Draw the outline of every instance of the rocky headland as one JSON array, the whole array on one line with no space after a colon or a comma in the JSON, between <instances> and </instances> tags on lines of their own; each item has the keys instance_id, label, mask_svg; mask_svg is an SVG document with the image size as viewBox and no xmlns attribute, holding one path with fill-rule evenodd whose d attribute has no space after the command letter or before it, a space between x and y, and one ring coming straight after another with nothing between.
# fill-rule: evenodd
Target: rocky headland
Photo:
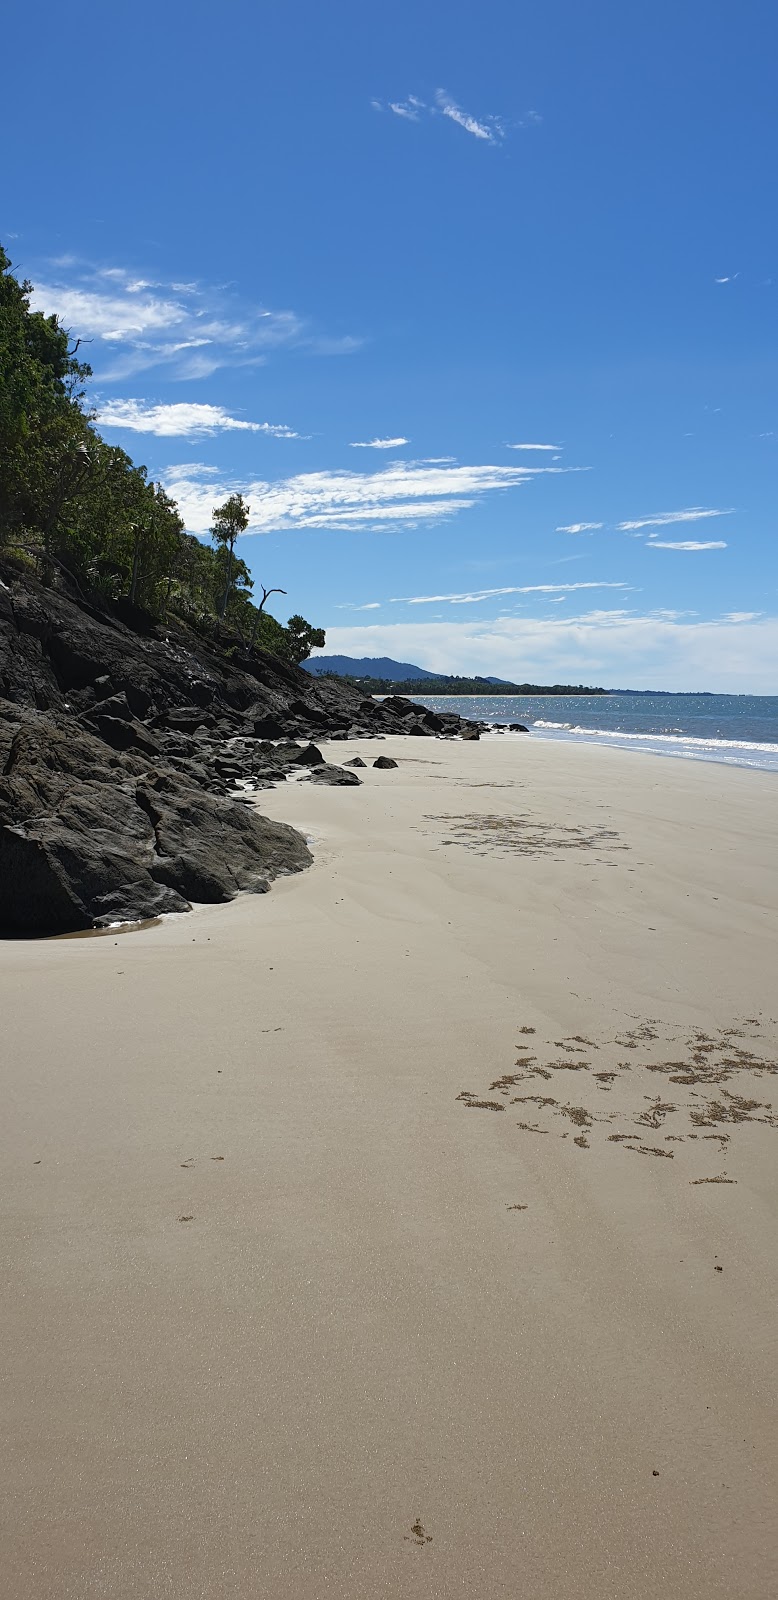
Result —
<instances>
[{"instance_id":1,"label":"rocky headland","mask_svg":"<svg viewBox=\"0 0 778 1600\"><path fill-rule=\"evenodd\" d=\"M315 782L350 785L360 783L356 770L325 762L314 741L397 735L478 738L478 727L453 714L439 715L398 696L378 703L348 683L313 676L267 652L222 646L176 618L162 622L128 605L96 606L65 578L47 588L8 561L0 563L0 932L38 936L83 930L189 910L192 902L221 902L244 890L264 893L275 876L302 870L312 859L301 833L262 817L250 795L306 768Z\"/></svg>"}]
</instances>

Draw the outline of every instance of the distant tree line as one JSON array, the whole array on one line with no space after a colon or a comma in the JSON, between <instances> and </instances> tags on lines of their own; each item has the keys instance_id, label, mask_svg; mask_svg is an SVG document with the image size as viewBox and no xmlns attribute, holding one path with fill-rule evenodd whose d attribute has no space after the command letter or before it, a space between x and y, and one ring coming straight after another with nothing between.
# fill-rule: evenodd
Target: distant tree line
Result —
<instances>
[{"instance_id":1,"label":"distant tree line","mask_svg":"<svg viewBox=\"0 0 778 1600\"><path fill-rule=\"evenodd\" d=\"M496 684L483 679L445 676L397 681L368 677L352 677L328 672L317 675L323 677L336 677L377 695L395 694L412 697L452 695L506 696L589 695L603 695L609 692L603 688L559 684L551 685L502 683Z\"/></svg>"},{"instance_id":2,"label":"distant tree line","mask_svg":"<svg viewBox=\"0 0 778 1600\"><path fill-rule=\"evenodd\" d=\"M297 662L325 644L325 634L295 614L284 628L264 607L270 594L286 591L263 588L261 602L254 603L252 574L235 552L236 540L249 524L249 508L238 493L214 510L210 547L186 532L175 502L121 448L106 444L94 427L94 417L85 404L85 385L92 372L57 319L29 309L30 284L13 276L9 257L0 245L0 551L33 568L46 584L67 573L84 593L109 603L125 602L158 618L172 612L202 631L249 649L257 647Z\"/></svg>"}]
</instances>

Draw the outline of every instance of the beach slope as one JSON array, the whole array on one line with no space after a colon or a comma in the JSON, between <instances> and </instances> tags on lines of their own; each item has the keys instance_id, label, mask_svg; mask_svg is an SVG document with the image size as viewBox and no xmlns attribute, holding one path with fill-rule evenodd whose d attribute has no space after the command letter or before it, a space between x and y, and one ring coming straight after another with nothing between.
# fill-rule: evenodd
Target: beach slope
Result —
<instances>
[{"instance_id":1,"label":"beach slope","mask_svg":"<svg viewBox=\"0 0 778 1600\"><path fill-rule=\"evenodd\" d=\"M497 736L474 744L400 738L322 746L328 760L393 755L398 769L361 771L362 787L332 788L295 781L261 795L261 812L306 834L315 862L300 878L130 934L1 944L3 1341L2 1568L5 1600L135 1600L150 1595L182 1600L503 1600L761 1600L775 1589L770 1405L774 1390L774 1266L778 954L775 778L770 774L595 748Z\"/></svg>"}]
</instances>

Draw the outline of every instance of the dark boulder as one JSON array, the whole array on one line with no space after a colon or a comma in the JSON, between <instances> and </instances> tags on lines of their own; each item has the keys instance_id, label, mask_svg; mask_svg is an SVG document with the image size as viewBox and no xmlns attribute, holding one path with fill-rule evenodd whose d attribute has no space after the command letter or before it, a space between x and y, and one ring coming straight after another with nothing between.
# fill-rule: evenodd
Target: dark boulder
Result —
<instances>
[{"instance_id":1,"label":"dark boulder","mask_svg":"<svg viewBox=\"0 0 778 1600\"><path fill-rule=\"evenodd\" d=\"M391 713L396 717L404 718L416 715L419 709L413 702L401 696L388 696L380 703L383 711Z\"/></svg>"},{"instance_id":2,"label":"dark boulder","mask_svg":"<svg viewBox=\"0 0 778 1600\"><path fill-rule=\"evenodd\" d=\"M336 765L325 764L314 768L311 773L311 782L332 786L358 785L361 781L356 773Z\"/></svg>"},{"instance_id":3,"label":"dark boulder","mask_svg":"<svg viewBox=\"0 0 778 1600\"><path fill-rule=\"evenodd\" d=\"M530 730L526 726L519 723L511 723L509 726L509 731L522 733L526 733Z\"/></svg>"},{"instance_id":4,"label":"dark boulder","mask_svg":"<svg viewBox=\"0 0 778 1600\"><path fill-rule=\"evenodd\" d=\"M324 763L324 758L321 752L314 744L311 743L302 748L299 748L291 759L293 765L318 767Z\"/></svg>"},{"instance_id":5,"label":"dark boulder","mask_svg":"<svg viewBox=\"0 0 778 1600\"><path fill-rule=\"evenodd\" d=\"M204 792L184 776L167 768L151 772L136 752L114 752L96 737L70 721L8 707L0 716L0 928L7 932L45 934L80 930L124 919L141 920L168 911L188 911L190 900L221 901L281 874L300 870L312 860L304 840L295 830L262 817L254 810Z\"/></svg>"},{"instance_id":6,"label":"dark boulder","mask_svg":"<svg viewBox=\"0 0 778 1600\"><path fill-rule=\"evenodd\" d=\"M163 748L160 739L140 722L130 715L129 719L115 716L105 715L98 711L90 715L89 722L111 748L117 751L136 750L152 756L160 754Z\"/></svg>"},{"instance_id":7,"label":"dark boulder","mask_svg":"<svg viewBox=\"0 0 778 1600\"><path fill-rule=\"evenodd\" d=\"M397 768L398 762L393 758L382 755L373 761L373 767L382 770Z\"/></svg>"},{"instance_id":8,"label":"dark boulder","mask_svg":"<svg viewBox=\"0 0 778 1600\"><path fill-rule=\"evenodd\" d=\"M359 756L352 758L344 763L344 767L352 767L365 768L366 762Z\"/></svg>"}]
</instances>

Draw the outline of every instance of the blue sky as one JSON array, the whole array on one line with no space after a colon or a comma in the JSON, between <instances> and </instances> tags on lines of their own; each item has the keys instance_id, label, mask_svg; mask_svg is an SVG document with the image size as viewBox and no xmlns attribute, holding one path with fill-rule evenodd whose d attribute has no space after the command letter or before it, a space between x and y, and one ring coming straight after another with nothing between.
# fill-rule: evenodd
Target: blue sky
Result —
<instances>
[{"instance_id":1,"label":"blue sky","mask_svg":"<svg viewBox=\"0 0 778 1600\"><path fill-rule=\"evenodd\" d=\"M643 687L778 692L778 564L775 553L776 417L775 14L763 3L527 4L511 0L400 0L390 9L351 0L90 3L68 11L42 0L31 27L18 10L6 25L5 117L19 139L19 158L4 175L0 236L45 310L54 310L87 345L101 430L173 490L191 530L206 536L213 506L233 486L247 493L253 525L240 547L257 580L289 591L277 614L299 611L327 629L328 650L393 656L440 670Z\"/></svg>"}]
</instances>

